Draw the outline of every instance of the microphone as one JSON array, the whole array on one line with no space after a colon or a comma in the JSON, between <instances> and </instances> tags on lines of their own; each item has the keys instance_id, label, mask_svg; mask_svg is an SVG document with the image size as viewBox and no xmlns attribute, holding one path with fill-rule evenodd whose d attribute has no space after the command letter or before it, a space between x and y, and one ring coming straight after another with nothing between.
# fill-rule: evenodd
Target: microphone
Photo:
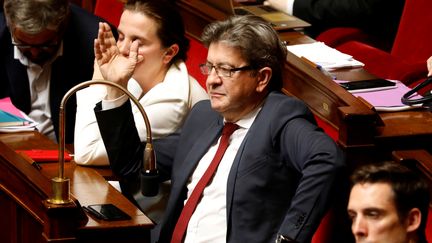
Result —
<instances>
[{"instance_id":1,"label":"microphone","mask_svg":"<svg viewBox=\"0 0 432 243\"><path fill-rule=\"evenodd\" d=\"M432 105L432 94L428 94L423 97L414 99L411 98L421 89L432 83L432 76L429 76L428 78L421 83L417 85L412 89L403 95L401 99L401 102L406 105L411 106L419 104L423 104L423 106L430 107L431 109Z\"/></svg>"},{"instance_id":2,"label":"microphone","mask_svg":"<svg viewBox=\"0 0 432 243\"><path fill-rule=\"evenodd\" d=\"M70 196L70 179L64 176L64 165L65 157L64 159L65 143L65 120L66 114L65 105L70 97L78 91L91 85L100 84L111 86L120 90L132 100L139 110L143 117L147 133L146 145L144 150L142 171L140 172L141 178L141 188L143 196L154 196L158 194L159 185L158 184L158 178L159 174L156 165L155 153L153 147L150 123L146 113L144 109L137 99L125 88L115 83L104 80L89 80L76 85L69 90L63 97L60 104L59 119L59 132L58 155L59 161L58 176L53 178L52 179L52 195L47 201L48 203L55 204L67 204L72 203Z\"/></svg>"}]
</instances>

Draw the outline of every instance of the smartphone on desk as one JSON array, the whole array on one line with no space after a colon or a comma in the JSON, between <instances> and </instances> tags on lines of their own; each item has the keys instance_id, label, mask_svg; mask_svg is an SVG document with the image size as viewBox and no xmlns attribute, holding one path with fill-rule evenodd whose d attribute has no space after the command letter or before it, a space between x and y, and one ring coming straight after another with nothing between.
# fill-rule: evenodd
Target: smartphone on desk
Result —
<instances>
[{"instance_id":1,"label":"smartphone on desk","mask_svg":"<svg viewBox=\"0 0 432 243\"><path fill-rule=\"evenodd\" d=\"M372 79L370 80L352 81L348 82L340 83L338 84L347 90L350 91L360 92L375 91L393 88L396 88L396 83L385 79Z\"/></svg>"},{"instance_id":2,"label":"smartphone on desk","mask_svg":"<svg viewBox=\"0 0 432 243\"><path fill-rule=\"evenodd\" d=\"M131 219L131 217L113 204L95 204L93 205L88 205L87 207L83 206L83 209L94 216L99 219L110 221L115 220L127 220Z\"/></svg>"}]
</instances>

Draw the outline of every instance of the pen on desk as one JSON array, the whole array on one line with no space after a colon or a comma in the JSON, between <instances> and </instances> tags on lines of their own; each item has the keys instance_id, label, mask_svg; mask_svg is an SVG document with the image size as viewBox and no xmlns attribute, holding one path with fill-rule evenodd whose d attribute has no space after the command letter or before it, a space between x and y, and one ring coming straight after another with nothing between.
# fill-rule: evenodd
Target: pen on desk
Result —
<instances>
[{"instance_id":1,"label":"pen on desk","mask_svg":"<svg viewBox=\"0 0 432 243\"><path fill-rule=\"evenodd\" d=\"M36 169L41 170L42 168L39 164L39 162L38 164L35 160L32 164L32 167L33 165Z\"/></svg>"},{"instance_id":2,"label":"pen on desk","mask_svg":"<svg viewBox=\"0 0 432 243\"><path fill-rule=\"evenodd\" d=\"M333 79L334 81L336 78L336 76L327 71L327 70L320 65L318 65L315 67L327 76Z\"/></svg>"},{"instance_id":3,"label":"pen on desk","mask_svg":"<svg viewBox=\"0 0 432 243\"><path fill-rule=\"evenodd\" d=\"M23 152L18 152L19 156L20 155L28 162L37 169L40 170L43 168L35 161L26 154Z\"/></svg>"},{"instance_id":4,"label":"pen on desk","mask_svg":"<svg viewBox=\"0 0 432 243\"><path fill-rule=\"evenodd\" d=\"M301 56L300 59L301 59L311 66L316 68L324 74L334 80L335 78L336 80L336 76L331 74L332 73L330 73L324 68L320 65L318 65L315 63L306 58L307 57Z\"/></svg>"}]
</instances>

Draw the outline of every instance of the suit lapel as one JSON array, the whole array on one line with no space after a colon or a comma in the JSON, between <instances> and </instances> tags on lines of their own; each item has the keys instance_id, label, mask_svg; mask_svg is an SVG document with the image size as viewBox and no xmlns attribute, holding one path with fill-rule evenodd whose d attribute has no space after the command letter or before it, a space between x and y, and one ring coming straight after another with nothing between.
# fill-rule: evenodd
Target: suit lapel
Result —
<instances>
[{"instance_id":1,"label":"suit lapel","mask_svg":"<svg viewBox=\"0 0 432 243\"><path fill-rule=\"evenodd\" d=\"M30 113L30 91L26 67L17 60L13 58L13 49L11 55L11 57L5 58L11 60L5 62L8 75L10 94L11 99L14 105L26 113Z\"/></svg>"},{"instance_id":2,"label":"suit lapel","mask_svg":"<svg viewBox=\"0 0 432 243\"><path fill-rule=\"evenodd\" d=\"M226 204L227 218L227 222L228 224L231 222L229 221L232 205L232 201L235 189L234 188L236 183L238 168L240 164L241 159L250 134L252 127L251 127L245 137L243 141L238 150L230 170L227 181L227 190L226 194L227 200L226 199L227 205Z\"/></svg>"},{"instance_id":3,"label":"suit lapel","mask_svg":"<svg viewBox=\"0 0 432 243\"><path fill-rule=\"evenodd\" d=\"M200 134L201 136L198 137L186 156L183 162L181 173L178 178L179 182L179 185L186 185L189 178L195 169L197 164L217 138L219 137L223 127L223 121L220 119L211 124L207 129Z\"/></svg>"}]
</instances>

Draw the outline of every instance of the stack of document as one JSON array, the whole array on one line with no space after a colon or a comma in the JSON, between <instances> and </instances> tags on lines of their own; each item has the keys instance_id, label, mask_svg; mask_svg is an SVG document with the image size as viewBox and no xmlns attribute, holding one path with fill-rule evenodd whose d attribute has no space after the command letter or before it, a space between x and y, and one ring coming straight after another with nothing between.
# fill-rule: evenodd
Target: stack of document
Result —
<instances>
[{"instance_id":1,"label":"stack of document","mask_svg":"<svg viewBox=\"0 0 432 243\"><path fill-rule=\"evenodd\" d=\"M0 99L0 132L13 132L28 131L32 131L36 129L37 123L34 121L23 112L21 111L13 105L9 97Z\"/></svg>"},{"instance_id":2,"label":"stack of document","mask_svg":"<svg viewBox=\"0 0 432 243\"><path fill-rule=\"evenodd\" d=\"M313 62L319 66L325 69L330 71L335 69L344 68L348 68L363 67L364 65L363 63L355 59L350 55L341 52L335 49L328 46L322 42L313 42L315 43L292 45L288 45L287 49L294 54L299 57L304 57Z\"/></svg>"}]
</instances>

